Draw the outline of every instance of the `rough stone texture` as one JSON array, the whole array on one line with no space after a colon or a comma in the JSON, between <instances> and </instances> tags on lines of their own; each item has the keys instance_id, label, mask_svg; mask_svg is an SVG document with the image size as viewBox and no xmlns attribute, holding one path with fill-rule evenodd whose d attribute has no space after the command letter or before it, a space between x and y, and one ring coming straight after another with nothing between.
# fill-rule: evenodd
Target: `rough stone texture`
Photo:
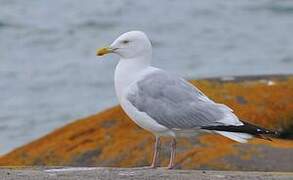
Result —
<instances>
[{"instance_id":1,"label":"rough stone texture","mask_svg":"<svg viewBox=\"0 0 293 180\"><path fill-rule=\"evenodd\" d=\"M82 119L76 121L24 146L16 149L0 158L0 166L33 166L37 165L70 166L101 166L132 167L145 166L150 163L152 155L153 138L151 134L135 125L125 114L119 106L117 106L95 115ZM232 170L293 171L293 140L275 139L268 141L255 139L246 144L238 144L226 138L217 135L205 134L201 134L196 137L185 139L182 138L178 139L176 166L177 169L199 169L222 170ZM268 128L282 130L293 125L293 76L254 76L256 77L222 78L193 81L200 89L217 102L224 103L233 108L235 113L241 118ZM169 154L167 139L163 139L163 144L161 156L161 165L166 166L168 162ZM293 131L289 129L287 132Z\"/></svg>"},{"instance_id":2,"label":"rough stone texture","mask_svg":"<svg viewBox=\"0 0 293 180\"><path fill-rule=\"evenodd\" d=\"M270 171L274 169L276 170L278 169L282 169L282 171L288 171L288 172L292 171L293 161L293 152L292 148L277 149L273 147L262 145L258 145L252 146L248 144L240 144L239 147L241 155L236 155L226 156L222 158L222 163L227 163L233 166L235 168L233 169L242 170L247 170L247 167L251 167L249 169L253 170L262 171Z\"/></svg>"},{"instance_id":3,"label":"rough stone texture","mask_svg":"<svg viewBox=\"0 0 293 180\"><path fill-rule=\"evenodd\" d=\"M254 172L224 171L203 171L187 170L183 170L145 169L139 169L131 168L127 169L117 168L78 168L74 169L70 168L66 169L47 169L47 170L39 168L39 169L12 170L10 169L0 169L0 180L112 180L116 179L123 180L128 180L132 179L139 180L194 180L233 180L237 179L246 180L293 180L293 173L269 172Z\"/></svg>"}]
</instances>

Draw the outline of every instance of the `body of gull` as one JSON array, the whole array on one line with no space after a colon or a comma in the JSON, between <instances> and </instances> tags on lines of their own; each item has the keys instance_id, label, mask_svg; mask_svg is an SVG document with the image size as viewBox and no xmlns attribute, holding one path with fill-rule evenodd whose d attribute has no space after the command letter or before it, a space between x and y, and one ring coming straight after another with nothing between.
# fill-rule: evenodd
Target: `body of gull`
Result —
<instances>
[{"instance_id":1,"label":"body of gull","mask_svg":"<svg viewBox=\"0 0 293 180\"><path fill-rule=\"evenodd\" d=\"M114 53L120 56L120 60L115 71L115 88L117 96L121 106L127 115L139 126L149 131L154 134L156 138L153 159L151 167L156 167L159 153L160 143L160 137L165 136L172 137L171 146L171 155L168 167L170 169L174 167L174 163L176 144L176 136L186 135L188 136L197 134L198 131L205 131L217 133L241 143L244 143L253 136L262 137L261 134L275 133L265 129L248 123L240 121L230 108L223 104L216 103L210 99L194 86L183 79L158 68L151 66L152 54L152 45L145 33L138 31L131 31L120 35L110 46L98 50L96 55L100 56L110 53Z\"/></svg>"}]
</instances>

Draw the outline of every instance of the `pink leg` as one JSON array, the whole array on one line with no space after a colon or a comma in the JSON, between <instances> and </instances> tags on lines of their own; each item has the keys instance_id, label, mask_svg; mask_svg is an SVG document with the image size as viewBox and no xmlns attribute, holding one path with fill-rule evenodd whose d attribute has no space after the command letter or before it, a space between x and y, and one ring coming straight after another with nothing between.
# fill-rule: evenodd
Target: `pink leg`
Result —
<instances>
[{"instance_id":1,"label":"pink leg","mask_svg":"<svg viewBox=\"0 0 293 180\"><path fill-rule=\"evenodd\" d=\"M170 145L171 145L171 155L169 164L167 168L169 169L173 169L174 167L174 163L176 151L176 140L177 139L173 138Z\"/></svg>"},{"instance_id":2,"label":"pink leg","mask_svg":"<svg viewBox=\"0 0 293 180\"><path fill-rule=\"evenodd\" d=\"M154 149L153 159L152 161L151 168L156 168L157 166L157 160L159 156L160 146L160 137L158 137L156 136L155 144Z\"/></svg>"}]
</instances>

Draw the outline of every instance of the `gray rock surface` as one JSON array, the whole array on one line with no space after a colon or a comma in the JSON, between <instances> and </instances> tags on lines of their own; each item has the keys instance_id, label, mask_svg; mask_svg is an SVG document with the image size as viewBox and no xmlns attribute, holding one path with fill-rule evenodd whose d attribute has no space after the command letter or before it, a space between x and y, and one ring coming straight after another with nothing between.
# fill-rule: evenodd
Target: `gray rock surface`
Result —
<instances>
[{"instance_id":1,"label":"gray rock surface","mask_svg":"<svg viewBox=\"0 0 293 180\"><path fill-rule=\"evenodd\" d=\"M161 168L157 169L139 168L102 168L88 167L90 168L82 167L69 167L45 168L38 167L36 168L0 168L0 180L111 180L115 179L124 180L128 180L132 179L139 180L149 180L153 179L158 180L224 180L240 179L243 180L288 180L293 180L293 173L271 172L259 172L237 171L215 171L181 170L168 170Z\"/></svg>"}]
</instances>

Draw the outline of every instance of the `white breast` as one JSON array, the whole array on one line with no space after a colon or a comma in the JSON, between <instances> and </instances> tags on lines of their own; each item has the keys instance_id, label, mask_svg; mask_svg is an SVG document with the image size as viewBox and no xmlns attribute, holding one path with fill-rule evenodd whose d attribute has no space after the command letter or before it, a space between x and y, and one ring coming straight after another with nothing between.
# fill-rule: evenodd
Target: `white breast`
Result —
<instances>
[{"instance_id":1,"label":"white breast","mask_svg":"<svg viewBox=\"0 0 293 180\"><path fill-rule=\"evenodd\" d=\"M135 84L138 80L142 78L147 74L157 69L153 67L147 66L140 66L139 64L131 63L124 61L120 61L116 68L115 73L115 88L118 99L121 106L128 116L139 126L155 134L162 136L176 136L173 132L167 128L159 124L149 116L146 113L138 111L126 98L127 94L135 89Z\"/></svg>"},{"instance_id":2,"label":"white breast","mask_svg":"<svg viewBox=\"0 0 293 180\"><path fill-rule=\"evenodd\" d=\"M144 112L141 112L136 109L126 98L122 98L120 103L121 105L121 106L126 113L136 124L142 128L147 130L152 133L161 136L175 136L175 133L171 130L162 125L159 124Z\"/></svg>"}]
</instances>

